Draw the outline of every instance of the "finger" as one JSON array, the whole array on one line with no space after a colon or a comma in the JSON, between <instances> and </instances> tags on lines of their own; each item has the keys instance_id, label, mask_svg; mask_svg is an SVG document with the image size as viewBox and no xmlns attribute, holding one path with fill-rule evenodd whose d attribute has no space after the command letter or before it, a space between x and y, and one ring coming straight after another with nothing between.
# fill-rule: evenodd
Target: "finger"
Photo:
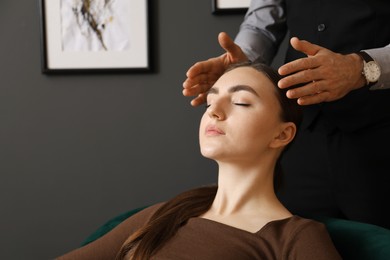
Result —
<instances>
[{"instance_id":1,"label":"finger","mask_svg":"<svg viewBox=\"0 0 390 260\"><path fill-rule=\"evenodd\" d=\"M315 59L311 58L302 58L290 62L283 65L278 69L278 73L281 75L288 75L302 71L316 68L318 65Z\"/></svg>"},{"instance_id":2,"label":"finger","mask_svg":"<svg viewBox=\"0 0 390 260\"><path fill-rule=\"evenodd\" d=\"M192 100L191 101L191 105L194 106L198 106L203 104L207 101L206 100L207 95L202 93L203 94L200 94L195 98Z\"/></svg>"},{"instance_id":3,"label":"finger","mask_svg":"<svg viewBox=\"0 0 390 260\"><path fill-rule=\"evenodd\" d=\"M187 96L187 97L199 95L197 94L201 93L197 90L195 89L197 88L191 88L187 89L183 89L182 92L183 96Z\"/></svg>"},{"instance_id":4,"label":"finger","mask_svg":"<svg viewBox=\"0 0 390 260\"><path fill-rule=\"evenodd\" d=\"M208 91L210 87L214 84L219 77L219 75L213 74L200 74L192 78L187 78L183 83L183 88L188 89L193 88L197 88L197 85L199 85L203 88L201 88L204 92Z\"/></svg>"},{"instance_id":5,"label":"finger","mask_svg":"<svg viewBox=\"0 0 390 260\"><path fill-rule=\"evenodd\" d=\"M293 87L297 85L302 84L309 82L312 82L313 80L317 80L321 79L321 75L318 73L320 72L315 69L304 69L294 73L279 80L278 85L279 88L288 88Z\"/></svg>"},{"instance_id":6,"label":"finger","mask_svg":"<svg viewBox=\"0 0 390 260\"><path fill-rule=\"evenodd\" d=\"M301 58L290 62L282 66L278 69L279 74L283 75L287 75L303 70L312 69L318 66L316 59L311 58L313 56L317 54L321 49L326 49L322 47L303 40L299 40L297 37L293 37L290 41L292 47L298 51L302 52L308 56L309 58Z\"/></svg>"},{"instance_id":7,"label":"finger","mask_svg":"<svg viewBox=\"0 0 390 260\"><path fill-rule=\"evenodd\" d=\"M313 56L319 52L323 47L320 46L312 43L308 41L298 39L297 37L292 37L290 41L291 46L296 50L305 54L308 56Z\"/></svg>"},{"instance_id":8,"label":"finger","mask_svg":"<svg viewBox=\"0 0 390 260\"><path fill-rule=\"evenodd\" d=\"M190 88L184 88L182 92L184 96L196 96L202 93L206 93L211 87L214 84L204 83L202 84L197 84L193 86Z\"/></svg>"},{"instance_id":9,"label":"finger","mask_svg":"<svg viewBox=\"0 0 390 260\"><path fill-rule=\"evenodd\" d=\"M208 78L207 74L200 74L192 78L187 78L183 83L183 88L192 88L199 84L206 83L208 82Z\"/></svg>"},{"instance_id":10,"label":"finger","mask_svg":"<svg viewBox=\"0 0 390 260\"><path fill-rule=\"evenodd\" d=\"M317 95L318 94L323 92L325 91L321 88L322 86L321 81L315 81L313 82L312 82L296 88L288 90L286 94L288 98L295 99L295 98L299 98L307 96Z\"/></svg>"},{"instance_id":11,"label":"finger","mask_svg":"<svg viewBox=\"0 0 390 260\"><path fill-rule=\"evenodd\" d=\"M183 83L182 85L184 89L189 89L196 88L196 86L201 82L198 82L195 78L194 80L192 79L187 78Z\"/></svg>"},{"instance_id":12,"label":"finger","mask_svg":"<svg viewBox=\"0 0 390 260\"><path fill-rule=\"evenodd\" d=\"M233 39L226 33L225 32L221 32L218 36L218 40L220 45L234 60L238 60L242 58L242 54L243 54L241 49L238 45L234 43Z\"/></svg>"},{"instance_id":13,"label":"finger","mask_svg":"<svg viewBox=\"0 0 390 260\"><path fill-rule=\"evenodd\" d=\"M237 45L234 42L229 36L226 32L222 32L218 34L218 39L220 46L232 57L236 57L236 55L238 59L242 53L241 48ZM214 68L215 64L217 58L212 58L207 60L198 62L193 65L189 69L186 73L186 76L190 78L194 77L200 74L209 72Z\"/></svg>"},{"instance_id":14,"label":"finger","mask_svg":"<svg viewBox=\"0 0 390 260\"><path fill-rule=\"evenodd\" d=\"M297 100L297 103L300 105L309 105L318 104L323 102L326 101L329 95L329 93L327 92L322 92L320 93L315 95L307 96L302 97Z\"/></svg>"},{"instance_id":15,"label":"finger","mask_svg":"<svg viewBox=\"0 0 390 260\"><path fill-rule=\"evenodd\" d=\"M193 78L202 73L204 73L208 71L212 65L210 60L208 60L204 61L197 62L192 66L190 67L186 73L186 76L189 78Z\"/></svg>"}]
</instances>

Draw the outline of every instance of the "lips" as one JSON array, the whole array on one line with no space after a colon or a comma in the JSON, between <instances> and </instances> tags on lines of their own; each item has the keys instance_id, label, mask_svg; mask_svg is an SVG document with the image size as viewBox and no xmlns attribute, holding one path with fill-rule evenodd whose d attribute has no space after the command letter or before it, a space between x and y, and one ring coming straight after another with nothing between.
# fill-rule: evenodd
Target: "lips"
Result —
<instances>
[{"instance_id":1,"label":"lips","mask_svg":"<svg viewBox=\"0 0 390 260\"><path fill-rule=\"evenodd\" d=\"M206 127L205 131L206 135L216 136L219 135L225 135L225 133L220 129L214 125L210 125Z\"/></svg>"}]
</instances>

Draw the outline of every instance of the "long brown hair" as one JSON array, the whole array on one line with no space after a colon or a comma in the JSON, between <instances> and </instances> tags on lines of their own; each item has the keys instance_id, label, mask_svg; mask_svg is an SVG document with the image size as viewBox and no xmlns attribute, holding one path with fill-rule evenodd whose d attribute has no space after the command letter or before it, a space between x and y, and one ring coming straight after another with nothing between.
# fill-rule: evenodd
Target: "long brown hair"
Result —
<instances>
[{"instance_id":1,"label":"long brown hair","mask_svg":"<svg viewBox=\"0 0 390 260\"><path fill-rule=\"evenodd\" d=\"M130 251L133 260L143 260L148 259L160 249L169 239L173 237L179 228L184 225L190 218L199 216L206 212L211 206L214 200L217 190L217 185L212 185L193 189L180 194L163 204L152 216L146 224L129 238L127 243L123 245L116 258L118 260L123 259ZM286 97L286 90L278 89L277 84L281 77L277 72L270 67L261 63L243 62L245 63L234 64L226 70L228 71L240 67L251 67L265 74L273 83L275 87L275 92L281 105L281 120L285 122L292 122L299 126L301 119L301 111L295 100L291 100ZM275 170L275 175L281 175L276 171L280 171L280 156Z\"/></svg>"}]
</instances>

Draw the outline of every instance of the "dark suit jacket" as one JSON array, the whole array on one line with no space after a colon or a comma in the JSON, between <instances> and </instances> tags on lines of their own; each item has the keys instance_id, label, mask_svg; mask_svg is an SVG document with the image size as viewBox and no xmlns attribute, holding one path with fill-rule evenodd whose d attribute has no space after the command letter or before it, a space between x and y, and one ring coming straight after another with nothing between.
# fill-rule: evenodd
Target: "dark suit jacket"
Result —
<instances>
[{"instance_id":1,"label":"dark suit jacket","mask_svg":"<svg viewBox=\"0 0 390 260\"><path fill-rule=\"evenodd\" d=\"M366 49L383 47L390 43L390 1L386 0L286 0L287 21L291 36L296 36L327 48L333 51L346 54ZM303 127L308 127L320 117L335 127L347 132L355 131L367 127L390 123L390 90L383 90L371 91L366 87L351 92L343 98L337 101L305 107ZM286 57L286 62L303 57L303 54L296 51L289 46Z\"/></svg>"}]
</instances>

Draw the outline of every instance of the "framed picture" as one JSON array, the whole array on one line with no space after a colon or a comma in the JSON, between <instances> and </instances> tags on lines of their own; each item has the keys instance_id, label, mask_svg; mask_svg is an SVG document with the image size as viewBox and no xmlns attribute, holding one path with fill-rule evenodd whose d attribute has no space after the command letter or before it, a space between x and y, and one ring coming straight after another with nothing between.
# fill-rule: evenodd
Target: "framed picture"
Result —
<instances>
[{"instance_id":1,"label":"framed picture","mask_svg":"<svg viewBox=\"0 0 390 260\"><path fill-rule=\"evenodd\" d=\"M150 71L150 50L149 5L148 0L40 0L41 21L42 73L91 72Z\"/></svg>"},{"instance_id":2,"label":"framed picture","mask_svg":"<svg viewBox=\"0 0 390 260\"><path fill-rule=\"evenodd\" d=\"M212 0L212 13L215 14L239 13L242 14L246 12L250 4L250 0Z\"/></svg>"}]
</instances>

